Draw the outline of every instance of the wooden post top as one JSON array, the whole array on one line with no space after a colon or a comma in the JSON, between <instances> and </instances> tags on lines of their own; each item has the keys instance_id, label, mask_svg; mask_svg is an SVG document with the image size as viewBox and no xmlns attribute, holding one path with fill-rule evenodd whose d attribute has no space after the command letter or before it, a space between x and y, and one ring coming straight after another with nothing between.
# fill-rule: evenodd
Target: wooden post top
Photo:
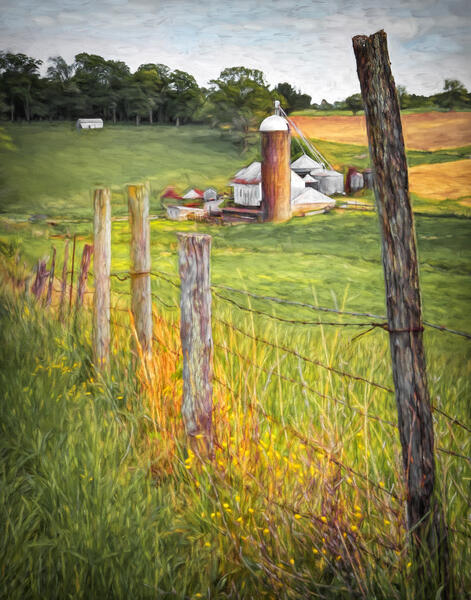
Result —
<instances>
[{"instance_id":1,"label":"wooden post top","mask_svg":"<svg viewBox=\"0 0 471 600\"><path fill-rule=\"evenodd\" d=\"M208 234L199 233L191 232L193 233L177 232L177 238L183 240L187 239L194 238L201 240L211 240L212 236Z\"/></svg>"}]
</instances>

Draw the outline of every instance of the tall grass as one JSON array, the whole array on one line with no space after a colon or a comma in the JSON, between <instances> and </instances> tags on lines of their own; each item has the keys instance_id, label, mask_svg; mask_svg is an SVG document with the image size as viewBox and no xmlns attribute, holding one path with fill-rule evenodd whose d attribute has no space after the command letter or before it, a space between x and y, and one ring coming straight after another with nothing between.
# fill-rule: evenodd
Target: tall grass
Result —
<instances>
[{"instance_id":1,"label":"tall grass","mask_svg":"<svg viewBox=\"0 0 471 600\"><path fill-rule=\"evenodd\" d=\"M378 331L359 338L327 328L284 325L256 314L236 310L215 297L213 322L215 350L214 421L216 445L214 461L205 462L187 448L180 415L181 375L178 312L154 307L155 346L152 358L144 364L136 353L132 327L122 299L114 297L112 353L109 372L99 376L90 362L90 316L86 308L77 319L61 325L54 315L4 287L1 299L1 416L0 557L3 598L394 598L420 598L423 584L414 571L405 538L400 449L395 423L394 396L386 391L335 373L253 339L261 337L342 370L390 386L389 355L384 332ZM463 597L471 583L466 567L471 559L469 537L470 464L465 460L437 451L437 487L449 525L455 598ZM436 355L427 365L433 402L469 424L469 378ZM435 414L436 445L469 456L469 434ZM434 345L438 338L432 332L426 341Z\"/></svg>"}]
</instances>

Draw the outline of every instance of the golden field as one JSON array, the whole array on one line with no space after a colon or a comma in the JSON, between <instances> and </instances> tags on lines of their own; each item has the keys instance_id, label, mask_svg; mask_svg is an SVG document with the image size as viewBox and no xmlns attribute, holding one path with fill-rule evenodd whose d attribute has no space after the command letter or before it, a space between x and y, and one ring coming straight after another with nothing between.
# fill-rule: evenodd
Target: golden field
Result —
<instances>
[{"instance_id":1,"label":"golden field","mask_svg":"<svg viewBox=\"0 0 471 600\"><path fill-rule=\"evenodd\" d=\"M469 206L469 201L471 198L471 160L461 160L452 162L435 164L426 164L413 167L409 169L409 187L411 192L415 193L419 196L435 200L452 199L457 199L461 198L464 205Z\"/></svg>"},{"instance_id":2,"label":"golden field","mask_svg":"<svg viewBox=\"0 0 471 600\"><path fill-rule=\"evenodd\" d=\"M434 112L403 115L402 120L404 132L405 143L408 149L415 150L431 151L440 149L461 147L471 143L471 112L450 112L446 113ZM366 123L363 115L359 116L336 116L320 117L296 116L291 118L307 137L336 142L363 145L367 145Z\"/></svg>"}]
</instances>

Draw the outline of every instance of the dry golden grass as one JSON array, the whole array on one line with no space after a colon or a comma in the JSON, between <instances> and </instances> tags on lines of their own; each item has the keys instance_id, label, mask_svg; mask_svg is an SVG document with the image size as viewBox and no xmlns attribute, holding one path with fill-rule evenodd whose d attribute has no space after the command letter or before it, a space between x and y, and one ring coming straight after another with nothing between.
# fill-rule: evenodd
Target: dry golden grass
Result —
<instances>
[{"instance_id":1,"label":"dry golden grass","mask_svg":"<svg viewBox=\"0 0 471 600\"><path fill-rule=\"evenodd\" d=\"M446 113L431 112L427 113L403 115L402 120L406 145L409 149L430 151L439 149L465 146L471 143L471 112L452 112ZM313 117L297 116L291 118L306 136L329 141L363 145L367 144L366 126L364 116L343 116Z\"/></svg>"},{"instance_id":2,"label":"dry golden grass","mask_svg":"<svg viewBox=\"0 0 471 600\"><path fill-rule=\"evenodd\" d=\"M418 165L409 169L409 183L410 191L422 197L436 200L453 199L463 198L462 202L465 206L469 206L469 198L465 199L468 195L471 199L471 160L461 160L447 163Z\"/></svg>"}]
</instances>

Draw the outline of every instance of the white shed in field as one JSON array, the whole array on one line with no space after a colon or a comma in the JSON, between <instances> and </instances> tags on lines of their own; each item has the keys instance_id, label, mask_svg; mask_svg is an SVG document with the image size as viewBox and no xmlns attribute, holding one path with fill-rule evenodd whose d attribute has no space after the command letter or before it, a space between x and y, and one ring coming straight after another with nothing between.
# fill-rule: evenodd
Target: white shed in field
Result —
<instances>
[{"instance_id":1,"label":"white shed in field","mask_svg":"<svg viewBox=\"0 0 471 600\"><path fill-rule=\"evenodd\" d=\"M262 198L261 171L261 163L256 161L236 173L231 184L234 189L234 202L239 205L256 207L260 205Z\"/></svg>"},{"instance_id":2,"label":"white shed in field","mask_svg":"<svg viewBox=\"0 0 471 600\"><path fill-rule=\"evenodd\" d=\"M216 189L212 187L210 187L205 190L204 189L204 193L203 197L205 202L217 200L218 195Z\"/></svg>"},{"instance_id":3,"label":"white shed in field","mask_svg":"<svg viewBox=\"0 0 471 600\"><path fill-rule=\"evenodd\" d=\"M76 128L79 129L92 129L103 128L103 121L100 117L99 119L78 119L76 123Z\"/></svg>"}]
</instances>

